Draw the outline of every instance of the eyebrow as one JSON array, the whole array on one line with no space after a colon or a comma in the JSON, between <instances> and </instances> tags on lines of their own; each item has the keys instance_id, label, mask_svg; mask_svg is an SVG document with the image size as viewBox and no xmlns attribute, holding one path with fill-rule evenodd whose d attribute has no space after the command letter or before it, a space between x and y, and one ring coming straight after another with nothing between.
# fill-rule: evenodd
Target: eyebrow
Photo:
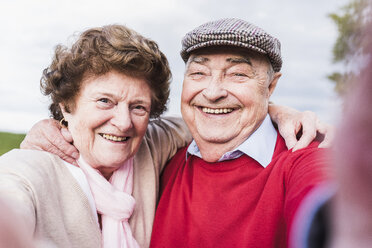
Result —
<instances>
[{"instance_id":1,"label":"eyebrow","mask_svg":"<svg viewBox=\"0 0 372 248\"><path fill-rule=\"evenodd\" d=\"M226 61L233 64L240 64L244 63L249 65L252 66L252 63L250 58L246 57L230 57L232 58L227 58ZM189 62L190 63L192 63L203 64L209 61L209 59L205 57L201 56L195 56L194 58L193 56Z\"/></svg>"},{"instance_id":2,"label":"eyebrow","mask_svg":"<svg viewBox=\"0 0 372 248\"><path fill-rule=\"evenodd\" d=\"M226 61L234 64L239 64L244 63L249 65L252 66L252 62L251 62L250 58L246 57L232 57L234 58L230 58L226 59Z\"/></svg>"},{"instance_id":3,"label":"eyebrow","mask_svg":"<svg viewBox=\"0 0 372 248\"><path fill-rule=\"evenodd\" d=\"M151 105L151 101L145 101L141 99L137 99L132 102L135 104L143 104L147 105L147 104Z\"/></svg>"},{"instance_id":4,"label":"eyebrow","mask_svg":"<svg viewBox=\"0 0 372 248\"><path fill-rule=\"evenodd\" d=\"M189 62L190 63L194 63L203 64L209 61L209 59L205 57L201 56L195 56L191 58Z\"/></svg>"},{"instance_id":5,"label":"eyebrow","mask_svg":"<svg viewBox=\"0 0 372 248\"><path fill-rule=\"evenodd\" d=\"M105 93L100 92L96 92L96 97L100 97L98 96L101 95L105 97L116 98L120 98L123 96L119 95L118 95L114 93L103 92ZM133 102L133 103L138 104L151 104L151 100L149 101L147 101L141 98L137 99L136 98Z\"/></svg>"}]
</instances>

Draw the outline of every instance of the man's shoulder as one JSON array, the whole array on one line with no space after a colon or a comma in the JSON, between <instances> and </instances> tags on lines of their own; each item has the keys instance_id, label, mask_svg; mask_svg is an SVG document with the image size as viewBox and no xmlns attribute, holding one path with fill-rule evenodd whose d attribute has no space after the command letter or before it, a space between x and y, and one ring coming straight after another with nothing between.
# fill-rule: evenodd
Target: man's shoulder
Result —
<instances>
[{"instance_id":1,"label":"man's shoulder","mask_svg":"<svg viewBox=\"0 0 372 248\"><path fill-rule=\"evenodd\" d=\"M168 174L172 172L170 171L178 170L178 168L183 166L186 162L186 157L188 145L177 150L176 154L169 160L164 169L163 174Z\"/></svg>"},{"instance_id":2,"label":"man's shoulder","mask_svg":"<svg viewBox=\"0 0 372 248\"><path fill-rule=\"evenodd\" d=\"M320 148L318 147L321 142L321 140L317 139L315 139L306 147L298 150L294 152L292 152L292 149L288 149L285 143L285 141L283 137L278 133L278 137L275 150L277 150L278 149L280 153L285 152L291 153L295 153L298 151L300 152L298 153L303 153L310 152L319 151L319 152L328 150L328 148Z\"/></svg>"},{"instance_id":3,"label":"man's shoulder","mask_svg":"<svg viewBox=\"0 0 372 248\"><path fill-rule=\"evenodd\" d=\"M280 136L278 136L278 140L276 146L273 158L273 162L278 163L285 163L286 165L291 167L292 165L297 164L304 162L313 161L317 163L329 163L329 157L330 148L319 148L320 141L316 140L312 141L307 147L294 151L286 147L284 139Z\"/></svg>"},{"instance_id":4,"label":"man's shoulder","mask_svg":"<svg viewBox=\"0 0 372 248\"><path fill-rule=\"evenodd\" d=\"M173 157L169 162L170 163L175 163L177 160L177 162L186 161L187 155L187 153L188 145L178 149L176 153Z\"/></svg>"}]
</instances>

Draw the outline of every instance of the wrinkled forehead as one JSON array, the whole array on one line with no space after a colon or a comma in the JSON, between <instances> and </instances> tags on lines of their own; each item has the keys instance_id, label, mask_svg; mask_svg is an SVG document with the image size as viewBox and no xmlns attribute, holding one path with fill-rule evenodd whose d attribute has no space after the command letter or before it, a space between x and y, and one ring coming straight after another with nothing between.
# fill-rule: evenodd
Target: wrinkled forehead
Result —
<instances>
[{"instance_id":1,"label":"wrinkled forehead","mask_svg":"<svg viewBox=\"0 0 372 248\"><path fill-rule=\"evenodd\" d=\"M222 55L226 58L226 62L235 63L246 63L252 66L256 62L265 62L266 64L270 64L268 57L264 54L251 50L244 48L225 46L217 46L215 47L209 47L198 49L192 52L187 60L186 67L191 63L197 63L202 64L206 63L212 59L212 55Z\"/></svg>"}]
</instances>

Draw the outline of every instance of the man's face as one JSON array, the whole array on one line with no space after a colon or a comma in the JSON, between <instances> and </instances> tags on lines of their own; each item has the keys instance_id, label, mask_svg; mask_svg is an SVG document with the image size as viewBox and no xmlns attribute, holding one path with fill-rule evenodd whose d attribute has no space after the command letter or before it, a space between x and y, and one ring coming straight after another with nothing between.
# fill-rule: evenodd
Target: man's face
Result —
<instances>
[{"instance_id":1,"label":"man's face","mask_svg":"<svg viewBox=\"0 0 372 248\"><path fill-rule=\"evenodd\" d=\"M264 56L241 49L216 50L205 50L191 55L186 65L186 70L183 85L181 104L182 115L190 130L205 160L210 161L216 161L226 152L233 149L239 145L252 134L261 123L267 114L269 98L273 91L277 81L281 74L277 73L270 75L270 64ZM217 158L207 155L212 152L216 154Z\"/></svg>"}]
</instances>

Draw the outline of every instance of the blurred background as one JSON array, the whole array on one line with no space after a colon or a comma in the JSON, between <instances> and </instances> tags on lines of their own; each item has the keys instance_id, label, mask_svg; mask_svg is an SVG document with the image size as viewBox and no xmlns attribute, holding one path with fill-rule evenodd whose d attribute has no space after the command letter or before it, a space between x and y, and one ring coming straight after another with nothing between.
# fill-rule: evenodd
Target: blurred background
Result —
<instances>
[{"instance_id":1,"label":"blurred background","mask_svg":"<svg viewBox=\"0 0 372 248\"><path fill-rule=\"evenodd\" d=\"M342 103L340 95L344 90L342 83L345 78L344 72L350 63L343 58L342 53L349 44L341 39L349 36L348 32L354 28L349 26L357 21L354 13L359 13L364 1L358 0L320 0L306 1L284 0L280 1L270 0L251 1L243 0L220 1L216 0L160 0L156 1L146 0L108 0L104 1L92 0L67 0L63 1L47 0L0 0L0 71L0 154L12 147L17 147L24 134L39 120L48 117L48 99L40 93L39 82L42 71L51 61L54 49L57 44L70 44L74 39L73 35L91 27L114 23L123 24L156 41L169 60L173 74L170 100L167 115L180 115L180 101L184 64L179 55L181 45L180 41L185 33L205 22L226 17L240 18L256 24L281 40L283 61L282 76L272 99L275 103L290 106L302 111L307 110L314 111L323 121L333 124L337 122Z\"/></svg>"}]
</instances>

